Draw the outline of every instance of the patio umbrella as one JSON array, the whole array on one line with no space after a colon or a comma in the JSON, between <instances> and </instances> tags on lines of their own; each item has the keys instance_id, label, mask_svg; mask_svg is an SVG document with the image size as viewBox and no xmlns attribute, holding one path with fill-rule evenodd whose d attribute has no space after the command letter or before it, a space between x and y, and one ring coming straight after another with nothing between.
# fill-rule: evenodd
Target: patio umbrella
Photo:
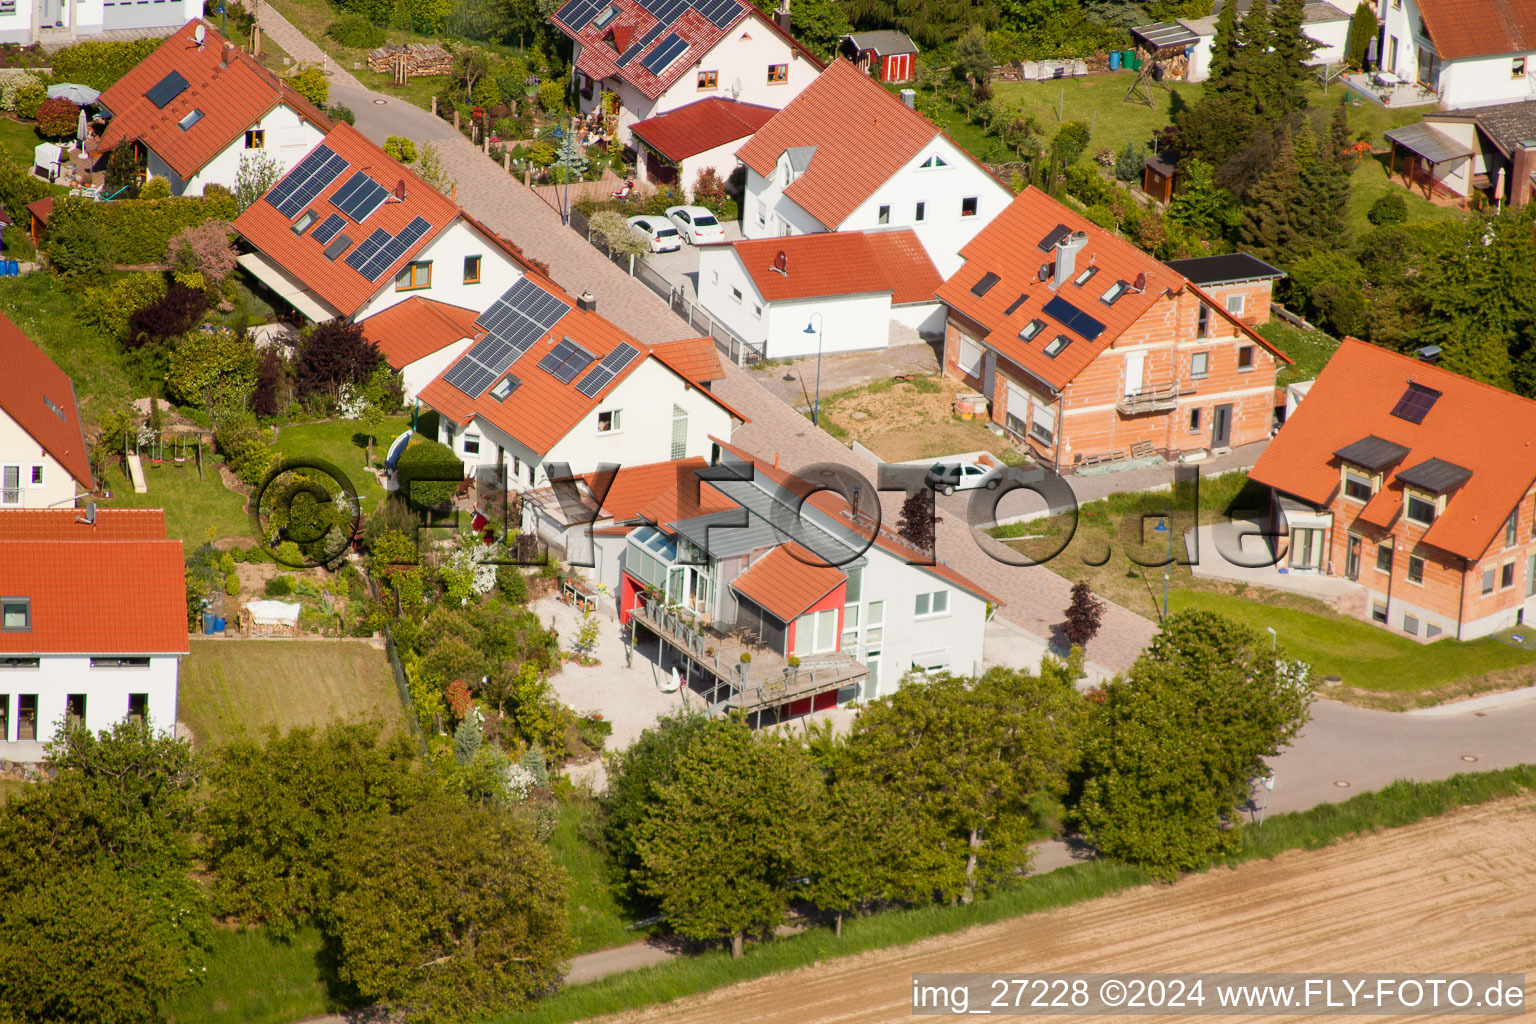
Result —
<instances>
[{"instance_id":1,"label":"patio umbrella","mask_svg":"<svg viewBox=\"0 0 1536 1024\"><path fill-rule=\"evenodd\" d=\"M670 680L664 683L663 688L663 692L670 693L675 692L681 687L681 680L677 669L675 665L671 671Z\"/></svg>"},{"instance_id":2,"label":"patio umbrella","mask_svg":"<svg viewBox=\"0 0 1536 1024\"><path fill-rule=\"evenodd\" d=\"M83 143L87 135L87 118L83 108L79 111L77 130L77 139Z\"/></svg>"},{"instance_id":3,"label":"patio umbrella","mask_svg":"<svg viewBox=\"0 0 1536 1024\"><path fill-rule=\"evenodd\" d=\"M88 105L96 103L100 96L100 91L83 84L73 83L62 83L48 87L47 94L49 99L65 98L82 107Z\"/></svg>"}]
</instances>

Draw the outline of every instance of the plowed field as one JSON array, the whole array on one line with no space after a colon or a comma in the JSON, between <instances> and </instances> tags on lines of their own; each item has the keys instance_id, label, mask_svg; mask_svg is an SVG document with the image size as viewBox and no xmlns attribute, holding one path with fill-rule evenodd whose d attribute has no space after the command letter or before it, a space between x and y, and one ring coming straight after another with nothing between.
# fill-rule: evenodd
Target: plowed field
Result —
<instances>
[{"instance_id":1,"label":"plowed field","mask_svg":"<svg viewBox=\"0 0 1536 1024\"><path fill-rule=\"evenodd\" d=\"M1527 796L1476 807L1408 827L1350 840L1323 850L1290 852L1276 859L1190 877L1170 886L1150 886L1077 905L737 985L709 995L625 1016L622 1020L746 1024L801 1024L923 1020L910 1015L911 975L917 972L1014 972L1225 971L1527 972L1536 979L1536 804ZM1152 1016L1114 1020L1153 1021Z\"/></svg>"}]
</instances>

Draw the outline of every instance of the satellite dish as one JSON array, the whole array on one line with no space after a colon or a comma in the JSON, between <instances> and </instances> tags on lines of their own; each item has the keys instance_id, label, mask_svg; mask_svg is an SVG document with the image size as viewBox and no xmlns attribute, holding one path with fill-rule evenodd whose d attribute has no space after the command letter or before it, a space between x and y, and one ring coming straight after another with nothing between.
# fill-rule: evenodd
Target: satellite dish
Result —
<instances>
[{"instance_id":1,"label":"satellite dish","mask_svg":"<svg viewBox=\"0 0 1536 1024\"><path fill-rule=\"evenodd\" d=\"M1037 277L1040 282L1045 282L1049 280L1052 274L1053 268L1053 263L1043 263L1038 270Z\"/></svg>"},{"instance_id":2,"label":"satellite dish","mask_svg":"<svg viewBox=\"0 0 1536 1024\"><path fill-rule=\"evenodd\" d=\"M783 276L787 277L787 255L785 251L779 250L774 258L770 269L775 272Z\"/></svg>"},{"instance_id":3,"label":"satellite dish","mask_svg":"<svg viewBox=\"0 0 1536 1024\"><path fill-rule=\"evenodd\" d=\"M1133 287L1138 292L1144 292L1147 284L1147 276L1145 272L1140 272L1135 279Z\"/></svg>"},{"instance_id":4,"label":"satellite dish","mask_svg":"<svg viewBox=\"0 0 1536 1024\"><path fill-rule=\"evenodd\" d=\"M95 525L97 517L97 506L95 502L88 502L86 506L84 515L77 518L77 522L89 525Z\"/></svg>"},{"instance_id":5,"label":"satellite dish","mask_svg":"<svg viewBox=\"0 0 1536 1024\"><path fill-rule=\"evenodd\" d=\"M204 45L206 38L206 26L200 22L194 29L193 38L196 45L200 48Z\"/></svg>"},{"instance_id":6,"label":"satellite dish","mask_svg":"<svg viewBox=\"0 0 1536 1024\"><path fill-rule=\"evenodd\" d=\"M733 99L738 98L743 88L740 76L734 78L729 88L729 91Z\"/></svg>"}]
</instances>

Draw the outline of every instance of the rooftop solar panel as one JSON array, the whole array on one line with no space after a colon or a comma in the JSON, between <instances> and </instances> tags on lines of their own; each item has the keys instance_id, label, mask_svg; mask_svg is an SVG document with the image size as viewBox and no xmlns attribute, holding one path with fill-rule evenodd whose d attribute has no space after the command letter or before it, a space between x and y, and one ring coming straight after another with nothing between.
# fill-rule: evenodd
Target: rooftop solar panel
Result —
<instances>
[{"instance_id":1,"label":"rooftop solar panel","mask_svg":"<svg viewBox=\"0 0 1536 1024\"><path fill-rule=\"evenodd\" d=\"M346 264L361 273L368 262L391 237L388 232L381 228L371 233L347 258Z\"/></svg>"},{"instance_id":2,"label":"rooftop solar panel","mask_svg":"<svg viewBox=\"0 0 1536 1024\"><path fill-rule=\"evenodd\" d=\"M357 171L331 198L330 203L355 222L361 223L384 202L389 193L387 189L362 171Z\"/></svg>"},{"instance_id":3,"label":"rooftop solar panel","mask_svg":"<svg viewBox=\"0 0 1536 1024\"><path fill-rule=\"evenodd\" d=\"M579 30L587 25L603 6L606 0L572 0L557 11L555 18L575 30Z\"/></svg>"},{"instance_id":4,"label":"rooftop solar panel","mask_svg":"<svg viewBox=\"0 0 1536 1024\"><path fill-rule=\"evenodd\" d=\"M295 217L343 172L348 165L346 160L322 144L307 156L267 194L266 200L285 216L291 218Z\"/></svg>"},{"instance_id":5,"label":"rooftop solar panel","mask_svg":"<svg viewBox=\"0 0 1536 1024\"><path fill-rule=\"evenodd\" d=\"M158 108L163 109L174 99L189 87L187 81L178 71L171 71L145 93L146 98Z\"/></svg>"},{"instance_id":6,"label":"rooftop solar panel","mask_svg":"<svg viewBox=\"0 0 1536 1024\"><path fill-rule=\"evenodd\" d=\"M739 0L705 0L696 9L718 27L723 28L730 24L737 18L743 7Z\"/></svg>"},{"instance_id":7,"label":"rooftop solar panel","mask_svg":"<svg viewBox=\"0 0 1536 1024\"><path fill-rule=\"evenodd\" d=\"M639 355L638 349L627 343L623 343L605 356L599 365L586 374L576 386L577 391L590 398L595 398L619 373L633 362Z\"/></svg>"},{"instance_id":8,"label":"rooftop solar panel","mask_svg":"<svg viewBox=\"0 0 1536 1024\"><path fill-rule=\"evenodd\" d=\"M470 348L443 378L470 398L476 398L557 323L571 307L561 299L525 278L519 280L477 318L477 324L487 331L487 336ZM478 367L483 373L476 373L464 367Z\"/></svg>"},{"instance_id":9,"label":"rooftop solar panel","mask_svg":"<svg viewBox=\"0 0 1536 1024\"><path fill-rule=\"evenodd\" d=\"M666 37L642 62L642 66L653 74L658 74L686 51L690 44L675 32Z\"/></svg>"},{"instance_id":10,"label":"rooftop solar panel","mask_svg":"<svg viewBox=\"0 0 1536 1024\"><path fill-rule=\"evenodd\" d=\"M317 243L324 245L328 244L344 226L345 222L341 215L332 213L312 231L311 236Z\"/></svg>"},{"instance_id":11,"label":"rooftop solar panel","mask_svg":"<svg viewBox=\"0 0 1536 1024\"><path fill-rule=\"evenodd\" d=\"M1440 396L1441 391L1410 382L1390 414L1416 424L1421 424Z\"/></svg>"},{"instance_id":12,"label":"rooftop solar panel","mask_svg":"<svg viewBox=\"0 0 1536 1024\"><path fill-rule=\"evenodd\" d=\"M387 238L379 248L358 271L375 282L402 258L430 228L430 223L423 218L416 217L396 235Z\"/></svg>"},{"instance_id":13,"label":"rooftop solar panel","mask_svg":"<svg viewBox=\"0 0 1536 1024\"><path fill-rule=\"evenodd\" d=\"M1044 252L1049 252L1064 238L1071 234L1071 230L1063 224L1059 224L1038 243L1038 248Z\"/></svg>"},{"instance_id":14,"label":"rooftop solar panel","mask_svg":"<svg viewBox=\"0 0 1536 1024\"><path fill-rule=\"evenodd\" d=\"M1093 341L1104 331L1105 325L1081 310L1067 300L1058 295L1049 300L1043 308L1043 312L1086 340Z\"/></svg>"},{"instance_id":15,"label":"rooftop solar panel","mask_svg":"<svg viewBox=\"0 0 1536 1024\"><path fill-rule=\"evenodd\" d=\"M569 384L584 370L594 362L594 356L569 338L564 338L538 362L539 368L549 373L563 384Z\"/></svg>"}]
</instances>

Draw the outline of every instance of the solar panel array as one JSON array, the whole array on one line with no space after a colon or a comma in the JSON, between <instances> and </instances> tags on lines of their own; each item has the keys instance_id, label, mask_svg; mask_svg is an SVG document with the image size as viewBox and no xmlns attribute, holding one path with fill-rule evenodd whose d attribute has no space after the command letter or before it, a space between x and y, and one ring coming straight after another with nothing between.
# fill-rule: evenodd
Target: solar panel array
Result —
<instances>
[{"instance_id":1,"label":"solar panel array","mask_svg":"<svg viewBox=\"0 0 1536 1024\"><path fill-rule=\"evenodd\" d=\"M324 245L330 242L342 228L346 222L340 214L329 214L312 232L311 237L318 243Z\"/></svg>"},{"instance_id":2,"label":"solar panel array","mask_svg":"<svg viewBox=\"0 0 1536 1024\"><path fill-rule=\"evenodd\" d=\"M589 398L594 398L621 372L639 356L639 351L633 346L624 342L605 356L576 386L577 391Z\"/></svg>"},{"instance_id":3,"label":"solar panel array","mask_svg":"<svg viewBox=\"0 0 1536 1024\"><path fill-rule=\"evenodd\" d=\"M569 338L564 338L559 344L542 358L538 364L539 368L549 373L563 384L569 384L583 371L594 362L595 357Z\"/></svg>"},{"instance_id":4,"label":"solar panel array","mask_svg":"<svg viewBox=\"0 0 1536 1024\"><path fill-rule=\"evenodd\" d=\"M1093 341L1105 330L1104 324L1087 314L1065 299L1058 296L1048 301L1043 308L1043 312L1086 340Z\"/></svg>"},{"instance_id":5,"label":"solar panel array","mask_svg":"<svg viewBox=\"0 0 1536 1024\"><path fill-rule=\"evenodd\" d=\"M422 217L416 217L400 232L392 236L383 229L377 229L347 257L346 263L371 281L376 281L407 253L407 251L430 229L430 223Z\"/></svg>"},{"instance_id":6,"label":"solar panel array","mask_svg":"<svg viewBox=\"0 0 1536 1024\"><path fill-rule=\"evenodd\" d=\"M1421 424L1440 396L1442 392L1425 386L1410 382L1402 396L1390 412L1390 414L1416 424Z\"/></svg>"},{"instance_id":7,"label":"solar panel array","mask_svg":"<svg viewBox=\"0 0 1536 1024\"><path fill-rule=\"evenodd\" d=\"M469 349L444 375L445 381L471 398L477 398L518 359L553 327L570 309L569 304L525 278L519 280L476 320L477 324L487 331L486 337Z\"/></svg>"},{"instance_id":8,"label":"solar panel array","mask_svg":"<svg viewBox=\"0 0 1536 1024\"><path fill-rule=\"evenodd\" d=\"M174 99L189 87L187 81L178 71L171 71L154 86L144 94L157 108L163 109Z\"/></svg>"},{"instance_id":9,"label":"solar panel array","mask_svg":"<svg viewBox=\"0 0 1536 1024\"><path fill-rule=\"evenodd\" d=\"M362 171L357 171L330 199L331 204L355 222L361 223L384 202L389 191Z\"/></svg>"},{"instance_id":10,"label":"solar panel array","mask_svg":"<svg viewBox=\"0 0 1536 1024\"><path fill-rule=\"evenodd\" d=\"M555 15L556 19L574 30L579 30L583 28L608 4L610 0L572 0L561 8Z\"/></svg>"},{"instance_id":11,"label":"solar panel array","mask_svg":"<svg viewBox=\"0 0 1536 1024\"><path fill-rule=\"evenodd\" d=\"M266 196L266 201L286 217L293 219L346 169L348 162L322 143L289 172Z\"/></svg>"},{"instance_id":12,"label":"solar panel array","mask_svg":"<svg viewBox=\"0 0 1536 1024\"><path fill-rule=\"evenodd\" d=\"M625 66L648 47L658 36L670 29L679 18L689 10L696 10L720 29L728 26L739 16L744 6L740 0L653 0L649 2L642 1L642 5L658 22L618 58L619 66ZM665 42L642 63L653 75L687 48L686 40L682 49L659 61L656 54L667 46ZM574 0L569 8L581 3L597 2L597 9L604 7L600 0Z\"/></svg>"},{"instance_id":13,"label":"solar panel array","mask_svg":"<svg viewBox=\"0 0 1536 1024\"><path fill-rule=\"evenodd\" d=\"M666 37L642 62L642 66L653 74L658 74L686 51L690 44L675 32Z\"/></svg>"}]
</instances>

